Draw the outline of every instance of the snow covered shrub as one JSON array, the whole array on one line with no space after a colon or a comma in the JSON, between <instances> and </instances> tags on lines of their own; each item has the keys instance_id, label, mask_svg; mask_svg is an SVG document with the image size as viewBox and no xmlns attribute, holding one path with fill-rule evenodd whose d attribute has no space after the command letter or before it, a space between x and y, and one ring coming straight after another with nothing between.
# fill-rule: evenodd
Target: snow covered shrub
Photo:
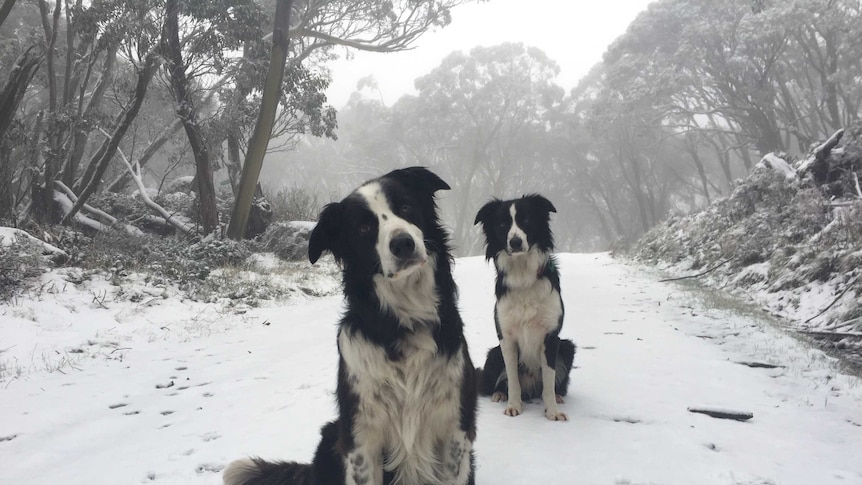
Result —
<instances>
[{"instance_id":1,"label":"snow covered shrub","mask_svg":"<svg viewBox=\"0 0 862 485\"><path fill-rule=\"evenodd\" d=\"M48 266L48 262L42 255L42 249L27 240L23 240L7 245L0 244L0 301L6 301L23 289L34 279L42 273L44 268Z\"/></svg>"},{"instance_id":2,"label":"snow covered shrub","mask_svg":"<svg viewBox=\"0 0 862 485\"><path fill-rule=\"evenodd\" d=\"M298 187L283 187L276 192L274 196L268 197L273 213L273 222L301 221L315 221L323 205L318 195Z\"/></svg>"},{"instance_id":3,"label":"snow covered shrub","mask_svg":"<svg viewBox=\"0 0 862 485\"><path fill-rule=\"evenodd\" d=\"M747 296L777 312L802 321L818 316L813 325L831 325L854 320L862 315L862 201L855 181L862 177L862 125L856 125L843 140L844 144L828 152L813 152L800 161L780 164L785 169L775 170L763 162L725 198L715 201L701 212L683 217L674 217L650 230L629 253L644 262L661 263L680 273L715 269L700 281ZM841 299L833 307L826 308L831 298ZM781 158L773 153L770 160Z\"/></svg>"},{"instance_id":4,"label":"snow covered shrub","mask_svg":"<svg viewBox=\"0 0 862 485\"><path fill-rule=\"evenodd\" d=\"M182 215L191 219L196 215L193 212L196 205L196 199L194 194L183 192L172 192L168 193L164 193L154 198L154 202L160 205L169 213Z\"/></svg>"},{"instance_id":5,"label":"snow covered shrub","mask_svg":"<svg viewBox=\"0 0 862 485\"><path fill-rule=\"evenodd\" d=\"M256 245L261 251L274 253L281 258L290 261L295 261L304 260L307 256L307 250L309 237L314 224L306 222L280 222L274 223L269 227L265 233L261 235Z\"/></svg>"},{"instance_id":6,"label":"snow covered shrub","mask_svg":"<svg viewBox=\"0 0 862 485\"><path fill-rule=\"evenodd\" d=\"M141 198L129 194L109 192L102 192L92 196L90 200L89 204L121 220L131 220L151 213L151 211L144 203Z\"/></svg>"},{"instance_id":7,"label":"snow covered shrub","mask_svg":"<svg viewBox=\"0 0 862 485\"><path fill-rule=\"evenodd\" d=\"M242 264L251 254L249 247L249 243L245 241L236 241L228 239L213 239L213 240L196 244L189 248L188 255L195 261L211 267L233 266Z\"/></svg>"},{"instance_id":8,"label":"snow covered shrub","mask_svg":"<svg viewBox=\"0 0 862 485\"><path fill-rule=\"evenodd\" d=\"M281 298L288 294L288 290L283 285L266 275L257 275L250 277L238 268L227 268L221 271L213 272L204 280L186 285L186 293L192 300L207 302L214 302L221 299L226 299L254 307L259 306L261 300L273 300Z\"/></svg>"},{"instance_id":9,"label":"snow covered shrub","mask_svg":"<svg viewBox=\"0 0 862 485\"><path fill-rule=\"evenodd\" d=\"M119 268L132 271L144 270L154 263L164 263L171 255L182 251L183 246L188 245L179 238L154 236L149 234L131 235L121 230L112 230L99 233L93 236L91 244L82 248L81 264L88 269Z\"/></svg>"}]
</instances>

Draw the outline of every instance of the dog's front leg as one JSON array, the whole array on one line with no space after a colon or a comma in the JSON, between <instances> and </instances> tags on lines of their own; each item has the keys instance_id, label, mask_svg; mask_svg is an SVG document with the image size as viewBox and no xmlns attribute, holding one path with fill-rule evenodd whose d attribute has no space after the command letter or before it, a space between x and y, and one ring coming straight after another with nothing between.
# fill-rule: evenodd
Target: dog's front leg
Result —
<instances>
[{"instance_id":1,"label":"dog's front leg","mask_svg":"<svg viewBox=\"0 0 862 485\"><path fill-rule=\"evenodd\" d=\"M555 421L567 421L567 415L559 411L555 389L556 372L555 370L557 357L560 341L556 335L549 335L545 338L544 349L544 361L542 365L542 395L545 406L545 416L549 419Z\"/></svg>"},{"instance_id":2,"label":"dog's front leg","mask_svg":"<svg viewBox=\"0 0 862 485\"><path fill-rule=\"evenodd\" d=\"M345 461L345 479L346 485L383 485L383 475L382 458L380 450L370 446L362 446L357 443L357 447L347 454Z\"/></svg>"},{"instance_id":3,"label":"dog's front leg","mask_svg":"<svg viewBox=\"0 0 862 485\"><path fill-rule=\"evenodd\" d=\"M466 485L471 477L471 457L472 443L467 437L465 431L457 430L451 436L448 443L444 444L441 462L442 467L441 476L441 483L445 485Z\"/></svg>"},{"instance_id":4,"label":"dog's front leg","mask_svg":"<svg viewBox=\"0 0 862 485\"><path fill-rule=\"evenodd\" d=\"M506 371L508 388L508 401L505 414L509 416L518 416L522 411L521 388L518 371L518 350L517 343L513 337L504 335L500 341L500 345L504 361Z\"/></svg>"},{"instance_id":5,"label":"dog's front leg","mask_svg":"<svg viewBox=\"0 0 862 485\"><path fill-rule=\"evenodd\" d=\"M359 417L353 421L352 429L353 447L347 454L345 458L345 485L383 485L383 442L380 424Z\"/></svg>"}]
</instances>

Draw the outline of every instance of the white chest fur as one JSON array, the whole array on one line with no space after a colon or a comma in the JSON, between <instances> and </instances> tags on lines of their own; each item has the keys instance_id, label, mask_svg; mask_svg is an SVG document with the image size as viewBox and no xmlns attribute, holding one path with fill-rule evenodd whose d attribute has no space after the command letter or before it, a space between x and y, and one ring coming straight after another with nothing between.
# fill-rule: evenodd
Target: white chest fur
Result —
<instances>
[{"instance_id":1,"label":"white chest fur","mask_svg":"<svg viewBox=\"0 0 862 485\"><path fill-rule=\"evenodd\" d=\"M542 361L541 351L546 334L557 328L562 310L562 304L559 292L555 290L547 279L537 277L540 268L546 264L548 256L532 249L526 254L513 256L503 253L497 256L498 269L504 272L504 283L508 288L508 292L498 300L496 306L498 322L503 336L515 342L519 350L520 361L533 369L539 369Z\"/></svg>"},{"instance_id":2,"label":"white chest fur","mask_svg":"<svg viewBox=\"0 0 862 485\"><path fill-rule=\"evenodd\" d=\"M460 418L460 390L463 368L463 355L459 352L450 358L438 355L436 345L428 328L421 328L404 341L401 347L402 358L397 361L390 360L382 348L357 335L350 336L345 332L339 333L339 345L353 389L359 399L359 408L354 420L354 437L357 443L373 462L377 456L386 456L383 469L396 473L396 483L440 483L440 478L447 473L442 467L446 457L441 456L458 433Z\"/></svg>"},{"instance_id":3,"label":"white chest fur","mask_svg":"<svg viewBox=\"0 0 862 485\"><path fill-rule=\"evenodd\" d=\"M383 275L375 275L373 279L374 287L382 308L392 313L403 327L411 329L419 323L434 323L439 322L438 311L439 297L435 286L434 273L436 269L436 258L433 254L429 254L427 263L411 273L396 280L387 277Z\"/></svg>"}]
</instances>

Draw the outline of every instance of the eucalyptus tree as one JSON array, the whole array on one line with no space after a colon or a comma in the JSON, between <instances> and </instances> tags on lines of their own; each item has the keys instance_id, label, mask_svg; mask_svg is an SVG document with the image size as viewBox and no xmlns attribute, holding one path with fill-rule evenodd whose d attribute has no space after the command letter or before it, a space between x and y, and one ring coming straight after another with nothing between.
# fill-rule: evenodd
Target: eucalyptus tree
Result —
<instances>
[{"instance_id":1,"label":"eucalyptus tree","mask_svg":"<svg viewBox=\"0 0 862 485\"><path fill-rule=\"evenodd\" d=\"M325 59L335 54L334 49L338 47L378 52L394 52L410 48L415 40L429 30L446 26L451 22L451 9L470 0L307 0L294 2L287 38L292 39L289 47L285 41L284 49L290 48L292 52L288 66L300 63L309 58ZM233 216L237 221L232 221L229 230L231 238L241 238L245 232L245 216L250 210L265 151L271 134L267 129L263 135L256 139L257 146L250 146L241 177L244 181L237 192ZM261 98L263 105L275 103L275 99ZM332 127L324 121L323 133L331 132ZM273 49L282 48L274 44Z\"/></svg>"},{"instance_id":2,"label":"eucalyptus tree","mask_svg":"<svg viewBox=\"0 0 862 485\"><path fill-rule=\"evenodd\" d=\"M458 245L464 253L475 252L479 234L472 229L475 209L482 200L494 195L503 196L521 191L538 191L546 182L547 171L537 154L547 130L547 116L563 98L564 91L553 82L559 71L558 65L539 49L513 43L487 47L475 47L468 54L458 51L452 53L428 74L416 80L417 96L405 96L393 106L393 136L413 158L410 162L435 166L455 188L445 201L443 209L451 212Z\"/></svg>"},{"instance_id":3,"label":"eucalyptus tree","mask_svg":"<svg viewBox=\"0 0 862 485\"><path fill-rule=\"evenodd\" d=\"M718 141L722 150L735 150L748 169L751 164L749 156L752 149L761 154L795 148L805 152L810 143L828 136L858 115L861 83L858 77L862 45L862 6L855 0L798 0L753 3L747 0L716 2L705 0L660 0L652 4L609 49L605 57L609 78L621 85L650 85L662 88L663 94L656 97L655 102L665 112L663 120L678 126L681 131L696 130L710 134L710 140Z\"/></svg>"}]
</instances>

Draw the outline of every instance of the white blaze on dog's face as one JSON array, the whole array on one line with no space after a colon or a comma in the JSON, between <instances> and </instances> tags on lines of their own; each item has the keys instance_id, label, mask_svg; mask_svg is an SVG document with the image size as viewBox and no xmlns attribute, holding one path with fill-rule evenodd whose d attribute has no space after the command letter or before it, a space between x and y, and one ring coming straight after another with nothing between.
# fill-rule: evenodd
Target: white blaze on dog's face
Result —
<instances>
[{"instance_id":1,"label":"white blaze on dog's face","mask_svg":"<svg viewBox=\"0 0 862 485\"><path fill-rule=\"evenodd\" d=\"M507 233L506 242L507 252L510 254L516 254L528 252L530 248L528 238L526 233L518 224L519 215L517 211L516 204L514 202L510 205L509 212L511 219L511 225ZM522 220L527 214L523 214L519 216Z\"/></svg>"},{"instance_id":2,"label":"white blaze on dog's face","mask_svg":"<svg viewBox=\"0 0 862 485\"><path fill-rule=\"evenodd\" d=\"M386 277L396 279L411 273L425 264L428 258L421 229L406 219L416 210L408 201L397 204L388 198L383 188L379 182L371 182L359 188L357 192L365 201L377 220L378 232L375 246L380 262L382 274Z\"/></svg>"}]
</instances>

